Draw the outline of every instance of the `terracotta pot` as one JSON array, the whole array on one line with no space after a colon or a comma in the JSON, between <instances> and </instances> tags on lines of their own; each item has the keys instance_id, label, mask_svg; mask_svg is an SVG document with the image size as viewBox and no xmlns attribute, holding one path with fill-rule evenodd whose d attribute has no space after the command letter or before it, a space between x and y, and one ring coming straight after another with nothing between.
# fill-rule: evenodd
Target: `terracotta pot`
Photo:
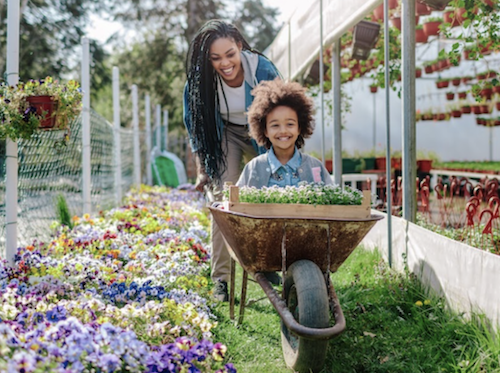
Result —
<instances>
[{"instance_id":1,"label":"terracotta pot","mask_svg":"<svg viewBox=\"0 0 500 373\"><path fill-rule=\"evenodd\" d=\"M496 110L500 111L500 101L499 101L495 103Z\"/></svg>"},{"instance_id":2,"label":"terracotta pot","mask_svg":"<svg viewBox=\"0 0 500 373\"><path fill-rule=\"evenodd\" d=\"M393 17L392 19L391 17L391 22L394 27L401 31L401 18L399 17Z\"/></svg>"},{"instance_id":3,"label":"terracotta pot","mask_svg":"<svg viewBox=\"0 0 500 373\"><path fill-rule=\"evenodd\" d=\"M469 114L473 111L472 110L470 106L462 106L461 108L461 112L464 114Z\"/></svg>"},{"instance_id":4,"label":"terracotta pot","mask_svg":"<svg viewBox=\"0 0 500 373\"><path fill-rule=\"evenodd\" d=\"M53 114L57 108L57 103L53 100L51 96L45 96L30 96L26 98L27 102L36 109L36 114L39 116L43 116L40 122L39 128L44 129L49 129L55 127L56 123L56 118Z\"/></svg>"},{"instance_id":5,"label":"terracotta pot","mask_svg":"<svg viewBox=\"0 0 500 373\"><path fill-rule=\"evenodd\" d=\"M434 72L433 71L432 65L426 65L424 68L424 70L426 74L430 74Z\"/></svg>"},{"instance_id":6,"label":"terracotta pot","mask_svg":"<svg viewBox=\"0 0 500 373\"><path fill-rule=\"evenodd\" d=\"M496 85L498 86L494 86L493 85L492 90L494 93L499 93L500 95L500 85Z\"/></svg>"},{"instance_id":7,"label":"terracotta pot","mask_svg":"<svg viewBox=\"0 0 500 373\"><path fill-rule=\"evenodd\" d=\"M481 74L477 74L477 76L476 76L478 80L485 80L487 76L485 73L479 73Z\"/></svg>"},{"instance_id":8,"label":"terracotta pot","mask_svg":"<svg viewBox=\"0 0 500 373\"><path fill-rule=\"evenodd\" d=\"M402 166L402 159L400 158L391 158L391 168L394 168L396 170L401 170Z\"/></svg>"},{"instance_id":9,"label":"terracotta pot","mask_svg":"<svg viewBox=\"0 0 500 373\"><path fill-rule=\"evenodd\" d=\"M477 115L482 113L481 106L479 105L473 105L472 107L471 105L472 112Z\"/></svg>"},{"instance_id":10,"label":"terracotta pot","mask_svg":"<svg viewBox=\"0 0 500 373\"><path fill-rule=\"evenodd\" d=\"M418 15L429 15L431 14L431 10L426 5L422 3L418 0L416 0L415 5L415 13Z\"/></svg>"},{"instance_id":11,"label":"terracotta pot","mask_svg":"<svg viewBox=\"0 0 500 373\"><path fill-rule=\"evenodd\" d=\"M497 75L498 74L494 71L490 71L485 74L487 79L491 78L495 78Z\"/></svg>"},{"instance_id":12,"label":"terracotta pot","mask_svg":"<svg viewBox=\"0 0 500 373\"><path fill-rule=\"evenodd\" d=\"M419 172L423 172L428 173L432 170L432 164L433 160L427 159L423 159L421 160L417 160L417 169Z\"/></svg>"},{"instance_id":13,"label":"terracotta pot","mask_svg":"<svg viewBox=\"0 0 500 373\"><path fill-rule=\"evenodd\" d=\"M372 93L376 93L378 89L378 87L376 86L370 86L370 92Z\"/></svg>"},{"instance_id":14,"label":"terracotta pot","mask_svg":"<svg viewBox=\"0 0 500 373\"><path fill-rule=\"evenodd\" d=\"M428 37L426 33L425 33L423 29L416 29L415 32L415 39L416 43L427 43L428 39Z\"/></svg>"},{"instance_id":15,"label":"terracotta pot","mask_svg":"<svg viewBox=\"0 0 500 373\"><path fill-rule=\"evenodd\" d=\"M328 172L332 173L333 171L333 163L331 159L330 160L326 159L328 160L325 160L325 168L326 168Z\"/></svg>"},{"instance_id":16,"label":"terracotta pot","mask_svg":"<svg viewBox=\"0 0 500 373\"><path fill-rule=\"evenodd\" d=\"M380 170L386 170L386 157L376 157L375 160L375 169Z\"/></svg>"},{"instance_id":17,"label":"terracotta pot","mask_svg":"<svg viewBox=\"0 0 500 373\"><path fill-rule=\"evenodd\" d=\"M492 88L486 88L481 90L480 95L488 100L490 100L493 92L492 93Z\"/></svg>"},{"instance_id":18,"label":"terracotta pot","mask_svg":"<svg viewBox=\"0 0 500 373\"><path fill-rule=\"evenodd\" d=\"M451 116L455 118L457 118L461 117L462 113L462 111L460 110L452 110L451 112Z\"/></svg>"},{"instance_id":19,"label":"terracotta pot","mask_svg":"<svg viewBox=\"0 0 500 373\"><path fill-rule=\"evenodd\" d=\"M451 27L455 27L460 25L460 22L459 22L455 12L454 10L450 10L443 13L443 19L444 23L449 23Z\"/></svg>"},{"instance_id":20,"label":"terracotta pot","mask_svg":"<svg viewBox=\"0 0 500 373\"><path fill-rule=\"evenodd\" d=\"M490 105L486 104L482 104L484 105L480 105L481 109L481 113L483 114L487 114L491 113L492 109L491 110Z\"/></svg>"},{"instance_id":21,"label":"terracotta pot","mask_svg":"<svg viewBox=\"0 0 500 373\"><path fill-rule=\"evenodd\" d=\"M479 125L484 125L486 124L486 120L482 118L476 118L476 123Z\"/></svg>"},{"instance_id":22,"label":"terracotta pot","mask_svg":"<svg viewBox=\"0 0 500 373\"><path fill-rule=\"evenodd\" d=\"M384 21L384 7L382 3L381 5L374 9L373 13L376 20L380 21Z\"/></svg>"},{"instance_id":23,"label":"terracotta pot","mask_svg":"<svg viewBox=\"0 0 500 373\"><path fill-rule=\"evenodd\" d=\"M423 29L427 36L437 36L439 33L439 27L441 24L441 22L437 21L430 21L432 22L427 22L423 24Z\"/></svg>"},{"instance_id":24,"label":"terracotta pot","mask_svg":"<svg viewBox=\"0 0 500 373\"><path fill-rule=\"evenodd\" d=\"M446 93L446 99L451 101L452 100L454 99L454 94L453 92L450 92Z\"/></svg>"},{"instance_id":25,"label":"terracotta pot","mask_svg":"<svg viewBox=\"0 0 500 373\"><path fill-rule=\"evenodd\" d=\"M398 0L389 0L388 3L389 9L393 9L397 8L398 4Z\"/></svg>"},{"instance_id":26,"label":"terracotta pot","mask_svg":"<svg viewBox=\"0 0 500 373\"><path fill-rule=\"evenodd\" d=\"M440 81L436 81L436 85L438 89L447 88L449 85L449 81L447 80L444 80Z\"/></svg>"},{"instance_id":27,"label":"terracotta pot","mask_svg":"<svg viewBox=\"0 0 500 373\"><path fill-rule=\"evenodd\" d=\"M461 99L466 99L467 95L467 92L458 92L458 98Z\"/></svg>"},{"instance_id":28,"label":"terracotta pot","mask_svg":"<svg viewBox=\"0 0 500 373\"><path fill-rule=\"evenodd\" d=\"M459 78L454 78L456 79L452 79L451 82L453 86L459 86L461 82L461 79Z\"/></svg>"},{"instance_id":29,"label":"terracotta pot","mask_svg":"<svg viewBox=\"0 0 500 373\"><path fill-rule=\"evenodd\" d=\"M462 83L465 84L472 79L470 78L472 77L468 77L469 76L465 77L462 77Z\"/></svg>"},{"instance_id":30,"label":"terracotta pot","mask_svg":"<svg viewBox=\"0 0 500 373\"><path fill-rule=\"evenodd\" d=\"M422 75L422 69L415 69L415 76L416 78L420 78Z\"/></svg>"}]
</instances>

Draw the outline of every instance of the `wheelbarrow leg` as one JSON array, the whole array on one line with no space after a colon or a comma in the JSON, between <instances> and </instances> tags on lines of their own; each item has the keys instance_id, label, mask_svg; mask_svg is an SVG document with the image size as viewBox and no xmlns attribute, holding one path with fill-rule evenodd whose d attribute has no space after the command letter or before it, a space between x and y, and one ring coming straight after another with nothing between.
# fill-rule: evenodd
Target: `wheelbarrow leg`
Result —
<instances>
[{"instance_id":1,"label":"wheelbarrow leg","mask_svg":"<svg viewBox=\"0 0 500 373\"><path fill-rule=\"evenodd\" d=\"M245 305L246 301L246 295L248 279L248 274L249 273L244 270L243 271L242 284L240 301L240 305L239 316L237 324L238 325L242 324L244 316Z\"/></svg>"},{"instance_id":2,"label":"wheelbarrow leg","mask_svg":"<svg viewBox=\"0 0 500 373\"><path fill-rule=\"evenodd\" d=\"M230 309L229 311L230 315L230 319L234 321L235 317L234 313L235 303L235 260L231 258L230 263L230 295L229 293L230 301Z\"/></svg>"}]
</instances>

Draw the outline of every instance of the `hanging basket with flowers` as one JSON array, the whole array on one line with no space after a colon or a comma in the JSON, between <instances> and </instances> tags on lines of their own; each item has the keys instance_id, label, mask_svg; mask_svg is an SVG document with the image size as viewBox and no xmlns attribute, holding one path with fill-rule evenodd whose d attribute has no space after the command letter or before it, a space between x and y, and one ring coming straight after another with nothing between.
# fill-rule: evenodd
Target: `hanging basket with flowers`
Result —
<instances>
[{"instance_id":1,"label":"hanging basket with flowers","mask_svg":"<svg viewBox=\"0 0 500 373\"><path fill-rule=\"evenodd\" d=\"M81 110L82 96L78 82L71 80L65 84L48 77L43 80L31 80L25 83L20 83L15 86L0 85L0 139L9 138L14 141L21 139L28 139L39 129L65 130L69 129L71 123L79 114Z\"/></svg>"}]
</instances>

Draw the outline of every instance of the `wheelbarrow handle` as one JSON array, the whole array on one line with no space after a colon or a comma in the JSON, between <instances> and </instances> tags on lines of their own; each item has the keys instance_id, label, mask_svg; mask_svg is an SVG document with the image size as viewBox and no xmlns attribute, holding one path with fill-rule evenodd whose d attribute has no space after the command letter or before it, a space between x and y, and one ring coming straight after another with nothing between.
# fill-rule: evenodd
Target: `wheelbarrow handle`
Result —
<instances>
[{"instance_id":1,"label":"wheelbarrow handle","mask_svg":"<svg viewBox=\"0 0 500 373\"><path fill-rule=\"evenodd\" d=\"M325 328L312 328L304 326L297 322L288 308L285 301L281 297L274 289L263 273L259 272L252 275L262 288L288 329L292 332L301 337L314 340L319 339L323 339L328 340L342 333L346 326L345 319L334 289L332 285L330 284L331 295L330 300L334 299L333 306L333 310L335 317L335 324L333 327Z\"/></svg>"}]
</instances>

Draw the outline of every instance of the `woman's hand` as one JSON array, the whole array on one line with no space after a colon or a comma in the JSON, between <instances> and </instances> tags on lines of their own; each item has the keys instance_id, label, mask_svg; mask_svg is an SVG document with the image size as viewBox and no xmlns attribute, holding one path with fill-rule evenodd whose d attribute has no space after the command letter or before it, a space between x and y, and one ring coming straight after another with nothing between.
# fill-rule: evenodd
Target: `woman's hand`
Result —
<instances>
[{"instance_id":1,"label":"woman's hand","mask_svg":"<svg viewBox=\"0 0 500 373\"><path fill-rule=\"evenodd\" d=\"M202 172L198 172L198 173L195 185L195 189L200 192L203 193L204 193L204 186L208 184L210 180L209 176L206 173Z\"/></svg>"}]
</instances>

